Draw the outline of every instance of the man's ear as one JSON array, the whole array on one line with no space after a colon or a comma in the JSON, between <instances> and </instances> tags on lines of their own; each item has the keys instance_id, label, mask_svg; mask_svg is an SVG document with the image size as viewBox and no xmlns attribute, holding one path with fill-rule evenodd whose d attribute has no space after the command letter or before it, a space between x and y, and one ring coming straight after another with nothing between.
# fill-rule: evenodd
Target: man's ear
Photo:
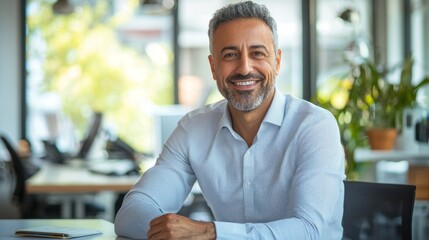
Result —
<instances>
[{"instance_id":1,"label":"man's ear","mask_svg":"<svg viewBox=\"0 0 429 240\"><path fill-rule=\"evenodd\" d=\"M276 63L276 75L278 75L280 71L281 57L282 53L281 49L279 49L277 50Z\"/></svg>"},{"instance_id":2,"label":"man's ear","mask_svg":"<svg viewBox=\"0 0 429 240\"><path fill-rule=\"evenodd\" d=\"M208 58L210 65L211 70L213 79L216 80L217 80L215 72L214 63L215 65L214 60L212 55L209 55Z\"/></svg>"}]
</instances>

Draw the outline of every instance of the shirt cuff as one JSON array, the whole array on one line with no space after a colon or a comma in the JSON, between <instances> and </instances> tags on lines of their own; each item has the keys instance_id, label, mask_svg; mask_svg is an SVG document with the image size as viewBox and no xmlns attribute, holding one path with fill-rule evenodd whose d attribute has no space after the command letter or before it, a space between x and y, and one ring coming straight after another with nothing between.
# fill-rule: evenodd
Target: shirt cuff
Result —
<instances>
[{"instance_id":1,"label":"shirt cuff","mask_svg":"<svg viewBox=\"0 0 429 240\"><path fill-rule=\"evenodd\" d=\"M216 229L216 239L219 240L233 240L246 239L246 228L245 224L227 222L223 222L215 221L214 222Z\"/></svg>"}]
</instances>

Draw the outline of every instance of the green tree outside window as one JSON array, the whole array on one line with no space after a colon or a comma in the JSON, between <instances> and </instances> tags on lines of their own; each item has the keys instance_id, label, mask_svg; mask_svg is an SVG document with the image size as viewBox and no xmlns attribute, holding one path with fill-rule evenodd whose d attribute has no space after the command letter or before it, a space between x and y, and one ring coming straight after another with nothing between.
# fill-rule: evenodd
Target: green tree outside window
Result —
<instances>
[{"instance_id":1,"label":"green tree outside window","mask_svg":"<svg viewBox=\"0 0 429 240\"><path fill-rule=\"evenodd\" d=\"M66 15L57 15L52 12L52 1L31 0L27 4L27 59L36 59L42 63L43 84L39 88L41 92L54 92L60 97L63 112L71 121L76 129L78 137L82 137L92 112L102 112L106 121L115 126L118 135L138 150L143 151L150 151L152 126L150 114L147 110L154 106L173 103L173 57L171 46L164 42L151 42L151 49L155 50L149 54L140 50L127 45L120 41L118 27L132 17L137 10L139 1L131 0L118 12L113 12L107 1L81 1L73 13Z\"/></svg>"}]
</instances>

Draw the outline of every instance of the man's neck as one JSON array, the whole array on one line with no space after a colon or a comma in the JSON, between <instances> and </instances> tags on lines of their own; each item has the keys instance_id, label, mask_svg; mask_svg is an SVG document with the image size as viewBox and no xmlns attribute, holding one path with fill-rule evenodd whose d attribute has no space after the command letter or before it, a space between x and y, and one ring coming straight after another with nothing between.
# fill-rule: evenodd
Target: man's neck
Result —
<instances>
[{"instance_id":1,"label":"man's neck","mask_svg":"<svg viewBox=\"0 0 429 240\"><path fill-rule=\"evenodd\" d=\"M228 105L232 121L232 125L234 130L244 139L249 147L252 145L253 141L268 110L274 97L275 91L274 89L271 94L266 98L260 106L253 110L247 112L241 111L236 109L230 105Z\"/></svg>"}]
</instances>

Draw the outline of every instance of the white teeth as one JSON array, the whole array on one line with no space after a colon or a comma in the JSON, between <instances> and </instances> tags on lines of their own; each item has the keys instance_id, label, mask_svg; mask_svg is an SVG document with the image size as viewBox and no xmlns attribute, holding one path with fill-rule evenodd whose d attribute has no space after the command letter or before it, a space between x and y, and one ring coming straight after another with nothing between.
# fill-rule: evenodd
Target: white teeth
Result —
<instances>
[{"instance_id":1,"label":"white teeth","mask_svg":"<svg viewBox=\"0 0 429 240\"><path fill-rule=\"evenodd\" d=\"M251 85L255 83L255 81L247 81L243 82L236 82L235 84L240 86L244 86Z\"/></svg>"}]
</instances>

